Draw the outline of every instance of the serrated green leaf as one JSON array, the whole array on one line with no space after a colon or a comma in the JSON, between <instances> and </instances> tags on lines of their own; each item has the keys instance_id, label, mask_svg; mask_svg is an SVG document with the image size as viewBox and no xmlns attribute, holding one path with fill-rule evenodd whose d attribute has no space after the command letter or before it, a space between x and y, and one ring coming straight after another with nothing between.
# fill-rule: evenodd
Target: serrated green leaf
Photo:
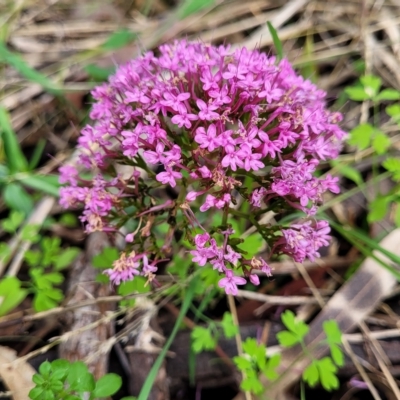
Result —
<instances>
[{"instance_id":1,"label":"serrated green leaf","mask_svg":"<svg viewBox=\"0 0 400 400\"><path fill-rule=\"evenodd\" d=\"M41 238L39 234L38 233L40 229L39 225L29 224L24 226L21 230L20 235L21 233L21 239L32 243L37 243L40 239Z\"/></svg>"},{"instance_id":2,"label":"serrated green leaf","mask_svg":"<svg viewBox=\"0 0 400 400\"><path fill-rule=\"evenodd\" d=\"M222 319L221 324L222 327L226 338L231 338L235 336L239 331L237 326L234 324L232 314L228 312L225 312Z\"/></svg>"},{"instance_id":3,"label":"serrated green leaf","mask_svg":"<svg viewBox=\"0 0 400 400\"><path fill-rule=\"evenodd\" d=\"M216 346L217 342L213 337L210 330L206 328L201 327L197 326L199 327L195 327L191 333L193 351L196 353L199 353L204 350L214 350Z\"/></svg>"},{"instance_id":4,"label":"serrated green leaf","mask_svg":"<svg viewBox=\"0 0 400 400\"><path fill-rule=\"evenodd\" d=\"M250 356L252 357L256 357L258 353L258 344L256 339L254 338L248 338L242 343L243 351L246 353Z\"/></svg>"},{"instance_id":5,"label":"serrated green leaf","mask_svg":"<svg viewBox=\"0 0 400 400\"><path fill-rule=\"evenodd\" d=\"M244 391L249 391L257 395L261 394L264 390L263 386L258 378L255 373L248 373L246 379L243 380L240 386Z\"/></svg>"},{"instance_id":6,"label":"serrated green leaf","mask_svg":"<svg viewBox=\"0 0 400 400\"><path fill-rule=\"evenodd\" d=\"M7 219L4 219L1 223L2 228L7 232L11 233L15 233L22 223L24 221L25 215L23 212L12 210L9 215Z\"/></svg>"},{"instance_id":7,"label":"serrated green leaf","mask_svg":"<svg viewBox=\"0 0 400 400\"><path fill-rule=\"evenodd\" d=\"M323 322L323 329L327 337L328 342L330 343L341 344L342 342L342 333L337 322L334 320L327 320Z\"/></svg>"},{"instance_id":8,"label":"serrated green leaf","mask_svg":"<svg viewBox=\"0 0 400 400\"><path fill-rule=\"evenodd\" d=\"M244 356L235 356L233 359L234 363L235 363L239 370L244 371L251 370L253 367L253 363L249 359Z\"/></svg>"},{"instance_id":9,"label":"serrated green leaf","mask_svg":"<svg viewBox=\"0 0 400 400\"><path fill-rule=\"evenodd\" d=\"M43 292L39 292L34 296L33 303L33 307L36 312L44 311L57 307L57 303L49 297Z\"/></svg>"},{"instance_id":10,"label":"serrated green leaf","mask_svg":"<svg viewBox=\"0 0 400 400\"><path fill-rule=\"evenodd\" d=\"M372 142L372 146L375 150L378 155L380 155L384 154L391 145L391 142L389 137L382 132L381 131L377 131L374 136Z\"/></svg>"},{"instance_id":11,"label":"serrated green leaf","mask_svg":"<svg viewBox=\"0 0 400 400\"><path fill-rule=\"evenodd\" d=\"M300 340L298 336L291 332L287 331L282 331L277 333L276 337L281 346L287 347L291 347L300 342Z\"/></svg>"},{"instance_id":12,"label":"serrated green leaf","mask_svg":"<svg viewBox=\"0 0 400 400\"><path fill-rule=\"evenodd\" d=\"M298 341L301 341L306 334L308 333L309 329L308 325L302 321L296 319L294 314L291 310L287 310L282 314L281 318L283 323L298 339Z\"/></svg>"},{"instance_id":13,"label":"serrated green leaf","mask_svg":"<svg viewBox=\"0 0 400 400\"><path fill-rule=\"evenodd\" d=\"M377 101L388 100L396 100L400 99L400 92L394 89L384 89L377 95L376 99Z\"/></svg>"},{"instance_id":14,"label":"serrated green leaf","mask_svg":"<svg viewBox=\"0 0 400 400\"><path fill-rule=\"evenodd\" d=\"M315 361L313 361L304 371L302 375L303 380L311 387L313 387L318 383L320 378L319 371L319 370Z\"/></svg>"},{"instance_id":15,"label":"serrated green leaf","mask_svg":"<svg viewBox=\"0 0 400 400\"><path fill-rule=\"evenodd\" d=\"M350 139L348 140L348 144L356 146L363 150L369 147L372 137L374 133L374 128L372 125L365 123L367 124L361 124L356 127L350 131Z\"/></svg>"},{"instance_id":16,"label":"serrated green leaf","mask_svg":"<svg viewBox=\"0 0 400 400\"><path fill-rule=\"evenodd\" d=\"M321 383L325 390L330 391L339 387L339 382L337 376L336 377L337 368L329 357L324 357L324 358L315 362L317 365Z\"/></svg>"}]
</instances>

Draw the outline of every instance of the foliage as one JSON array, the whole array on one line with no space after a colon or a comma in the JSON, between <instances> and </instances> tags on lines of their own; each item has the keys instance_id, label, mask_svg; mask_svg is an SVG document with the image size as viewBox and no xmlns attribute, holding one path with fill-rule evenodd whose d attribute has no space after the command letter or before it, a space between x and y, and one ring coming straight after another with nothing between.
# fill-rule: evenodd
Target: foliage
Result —
<instances>
[{"instance_id":1,"label":"foliage","mask_svg":"<svg viewBox=\"0 0 400 400\"><path fill-rule=\"evenodd\" d=\"M88 367L82 361L77 361L72 363L63 359L58 359L51 362L46 361L41 364L39 368L39 373L35 374L32 379L36 386L29 392L29 398L33 400L93 400L108 397L116 393L120 388L122 384L122 380L119 375L112 373L106 374L96 381L93 375L88 371Z\"/></svg>"}]
</instances>

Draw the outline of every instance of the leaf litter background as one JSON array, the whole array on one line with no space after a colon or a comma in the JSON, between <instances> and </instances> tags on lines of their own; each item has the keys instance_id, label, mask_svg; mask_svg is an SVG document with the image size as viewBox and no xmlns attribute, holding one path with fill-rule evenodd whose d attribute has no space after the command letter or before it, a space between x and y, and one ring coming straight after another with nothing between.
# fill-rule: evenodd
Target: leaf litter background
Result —
<instances>
[{"instance_id":1,"label":"leaf litter background","mask_svg":"<svg viewBox=\"0 0 400 400\"><path fill-rule=\"evenodd\" d=\"M117 305L120 298L111 287L94 283L97 272L91 265L93 258L109 245L106 236L94 234L87 238L78 226L69 227L54 197L57 191L55 174L59 165L74 157L74 146L90 104L89 90L118 65L169 40L181 37L215 43L227 43L274 52L266 21L271 21L283 43L284 54L300 72L328 92L328 103L345 114L343 126L347 131L373 118L368 103L352 103L344 94L344 88L355 83L362 73L379 75L385 88L400 89L400 4L395 0L368 1L260 0L239 1L187 0L182 3L167 0L63 1L9 1L0 2L1 119L3 166L9 145L16 156L6 162L12 173L20 170L23 157L18 157L18 142L28 159L36 158L37 164L31 172L13 175L13 179L2 185L1 215L5 218L11 208L33 209L29 222L43 225L42 234L60 238L62 248L79 248L84 251L65 272L67 278L62 287L65 297L60 307L34 314L30 297L0 320L0 374L4 395L17 400L25 400L32 374L42 361L59 357L84 360L97 378L109 371L120 373L125 385L115 398L138 394L163 342L172 329L180 308L170 297L156 303L141 297L139 310L124 316L118 314ZM350 386L349 381L364 372L381 399L398 399L397 379L400 375L399 287L395 279L375 262L359 269L362 253L342 227L360 227L364 232L364 247L372 249L375 242L365 244L365 239L380 239L395 226L395 206L386 203L387 212L380 223L367 223L368 206L377 196L390 190L393 185L379 165L387 155L374 159L369 148L359 152L347 145L339 166L333 166L333 172L341 173L342 194L328 199L323 209L336 224L335 238L320 260L304 263L302 267L289 261L274 263L274 281L263 281L257 292L241 291L236 303L242 337L258 337L269 346L276 346L276 333L282 329L279 316L286 308L294 309L298 316L310 322L313 337L318 338L318 323L330 318L336 318L352 350L339 374L342 387L331 394L318 389L306 391L306 399L370 399L370 392ZM240 377L230 363L217 361L237 354L235 340L220 340L216 353L205 352L197 356L194 372L195 384L190 385L190 329L194 327L193 316L189 313L161 369L149 399L237 399ZM22 256L31 247L21 234L11 235L2 230L2 240L12 248L12 258L0 264L0 274L27 279L27 269ZM300 398L298 382L301 370L277 388L273 398ZM378 110L380 122L391 137L390 153L395 156L399 148L398 126L390 124L383 108ZM224 299L206 311L211 318L220 319L228 307ZM386 248L399 256L399 233L395 230L385 243ZM350 321L342 318L341 309L355 317ZM377 160L379 172L373 179L372 166ZM13 370L6 368L15 358L20 360ZM342 166L350 163L354 169L346 172ZM290 394L281 395L293 383Z\"/></svg>"}]
</instances>

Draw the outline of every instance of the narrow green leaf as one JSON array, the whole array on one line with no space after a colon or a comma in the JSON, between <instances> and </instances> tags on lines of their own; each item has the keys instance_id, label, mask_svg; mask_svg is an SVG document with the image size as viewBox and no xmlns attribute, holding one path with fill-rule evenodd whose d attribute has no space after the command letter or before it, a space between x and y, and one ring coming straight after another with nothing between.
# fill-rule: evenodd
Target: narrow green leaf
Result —
<instances>
[{"instance_id":1,"label":"narrow green leaf","mask_svg":"<svg viewBox=\"0 0 400 400\"><path fill-rule=\"evenodd\" d=\"M181 6L178 8L177 13L179 19L182 20L204 9L212 6L215 4L215 0L184 0Z\"/></svg>"},{"instance_id":2,"label":"narrow green leaf","mask_svg":"<svg viewBox=\"0 0 400 400\"><path fill-rule=\"evenodd\" d=\"M33 189L35 189L51 195L55 197L59 197L59 189L60 185L58 183L54 184L51 176L38 176L32 175L19 180L22 184Z\"/></svg>"},{"instance_id":3,"label":"narrow green leaf","mask_svg":"<svg viewBox=\"0 0 400 400\"><path fill-rule=\"evenodd\" d=\"M4 43L0 43L0 62L4 62L10 65L15 69L23 76L30 81L39 84L46 90L54 94L58 94L62 93L61 87L52 81L41 73L32 68L18 55L8 50Z\"/></svg>"},{"instance_id":4,"label":"narrow green leaf","mask_svg":"<svg viewBox=\"0 0 400 400\"><path fill-rule=\"evenodd\" d=\"M28 169L28 164L26 159L22 152L16 135L12 127L9 117L9 115L5 108L0 106L0 129L1 137L3 141L4 145L4 149L6 157L7 163L10 173L23 172ZM2 44L0 42L0 50Z\"/></svg>"},{"instance_id":5,"label":"narrow green leaf","mask_svg":"<svg viewBox=\"0 0 400 400\"><path fill-rule=\"evenodd\" d=\"M384 89L378 94L376 99L377 101L386 100L396 100L400 99L400 92L396 90L392 89Z\"/></svg>"},{"instance_id":6,"label":"narrow green leaf","mask_svg":"<svg viewBox=\"0 0 400 400\"><path fill-rule=\"evenodd\" d=\"M154 363L148 375L140 393L137 400L146 400L148 399L159 369L160 368L165 357L180 327L184 317L186 314L192 302L195 293L196 281L198 278L198 276L194 276L191 280L184 299L180 312L176 321L173 329L167 341L155 362Z\"/></svg>"},{"instance_id":7,"label":"narrow green leaf","mask_svg":"<svg viewBox=\"0 0 400 400\"><path fill-rule=\"evenodd\" d=\"M3 199L6 204L10 209L22 212L26 215L29 215L32 210L34 205L32 200L30 196L20 184L16 183L10 183L4 188L3 195Z\"/></svg>"},{"instance_id":8,"label":"narrow green leaf","mask_svg":"<svg viewBox=\"0 0 400 400\"><path fill-rule=\"evenodd\" d=\"M106 42L101 45L102 49L107 51L114 50L124 47L137 38L137 34L125 28L118 30L111 35L106 41Z\"/></svg>"},{"instance_id":9,"label":"narrow green leaf","mask_svg":"<svg viewBox=\"0 0 400 400\"><path fill-rule=\"evenodd\" d=\"M268 20L267 22L267 26L273 40L274 45L276 52L278 60L281 60L283 57L283 48L281 40L280 40L276 30L273 26Z\"/></svg>"}]
</instances>

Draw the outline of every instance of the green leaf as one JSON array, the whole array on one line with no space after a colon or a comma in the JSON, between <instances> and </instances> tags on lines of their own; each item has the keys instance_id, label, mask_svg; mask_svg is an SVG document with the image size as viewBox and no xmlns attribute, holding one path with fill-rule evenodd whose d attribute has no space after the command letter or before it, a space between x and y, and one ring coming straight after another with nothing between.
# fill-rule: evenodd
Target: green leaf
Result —
<instances>
[{"instance_id":1,"label":"green leaf","mask_svg":"<svg viewBox=\"0 0 400 400\"><path fill-rule=\"evenodd\" d=\"M198 326L193 329L191 333L192 343L192 347L195 353L199 353L205 350L214 350L217 344L216 340L212 335L210 329Z\"/></svg>"},{"instance_id":2,"label":"green leaf","mask_svg":"<svg viewBox=\"0 0 400 400\"><path fill-rule=\"evenodd\" d=\"M43 292L38 292L35 296L33 300L33 307L36 312L39 312L48 310L57 307L57 303Z\"/></svg>"},{"instance_id":3,"label":"green leaf","mask_svg":"<svg viewBox=\"0 0 400 400\"><path fill-rule=\"evenodd\" d=\"M276 30L273 26L268 20L267 22L267 26L273 40L274 45L276 52L278 61L282 59L283 57L283 48L281 40L279 38L278 34Z\"/></svg>"},{"instance_id":4,"label":"green leaf","mask_svg":"<svg viewBox=\"0 0 400 400\"><path fill-rule=\"evenodd\" d=\"M387 158L382 164L384 168L385 168L393 174L393 179L397 181L400 181L400 158L396 158L390 157L391 158Z\"/></svg>"},{"instance_id":5,"label":"green leaf","mask_svg":"<svg viewBox=\"0 0 400 400\"><path fill-rule=\"evenodd\" d=\"M256 339L254 338L248 338L243 342L242 347L243 345L243 351L252 357L256 357L258 353L258 347L259 347Z\"/></svg>"},{"instance_id":6,"label":"green leaf","mask_svg":"<svg viewBox=\"0 0 400 400\"><path fill-rule=\"evenodd\" d=\"M351 100L356 101L362 101L366 100L370 98L368 94L365 92L364 88L360 87L346 87L344 91L348 96Z\"/></svg>"},{"instance_id":7,"label":"green leaf","mask_svg":"<svg viewBox=\"0 0 400 400\"><path fill-rule=\"evenodd\" d=\"M12 127L9 117L9 115L5 108L0 106L0 132L2 140L4 145L4 149L7 161L7 165L9 169L10 173L25 172L28 168L28 164L26 159L22 152L16 135ZM1 50L4 46L0 41L0 62L1 60Z\"/></svg>"},{"instance_id":8,"label":"green leaf","mask_svg":"<svg viewBox=\"0 0 400 400\"><path fill-rule=\"evenodd\" d=\"M29 224L24 226L21 230L21 239L32 243L37 243L40 239L41 238L39 234L38 233L40 229L39 225Z\"/></svg>"},{"instance_id":9,"label":"green leaf","mask_svg":"<svg viewBox=\"0 0 400 400\"><path fill-rule=\"evenodd\" d=\"M253 368L253 364L251 360L244 356L235 356L233 359L234 363L235 363L239 370L244 371L250 370Z\"/></svg>"},{"instance_id":10,"label":"green leaf","mask_svg":"<svg viewBox=\"0 0 400 400\"><path fill-rule=\"evenodd\" d=\"M380 131L376 131L376 132L372 141L372 146L375 150L378 155L380 155L384 154L391 145L391 141L387 135Z\"/></svg>"},{"instance_id":11,"label":"green leaf","mask_svg":"<svg viewBox=\"0 0 400 400\"><path fill-rule=\"evenodd\" d=\"M366 93L368 94L369 98L375 98L381 86L381 80L379 77L372 75L366 75L362 77L361 76L360 80L364 87Z\"/></svg>"},{"instance_id":12,"label":"green leaf","mask_svg":"<svg viewBox=\"0 0 400 400\"><path fill-rule=\"evenodd\" d=\"M21 283L18 278L14 277L6 277L0 280L0 316L6 315L9 311L13 309L24 300L28 293L28 291L21 288Z\"/></svg>"},{"instance_id":13,"label":"green leaf","mask_svg":"<svg viewBox=\"0 0 400 400\"><path fill-rule=\"evenodd\" d=\"M177 13L179 19L182 20L188 17L193 14L197 13L203 9L208 8L214 5L215 4L215 0L184 0L181 6L178 8Z\"/></svg>"},{"instance_id":14,"label":"green leaf","mask_svg":"<svg viewBox=\"0 0 400 400\"><path fill-rule=\"evenodd\" d=\"M299 337L291 332L287 331L282 331L277 333L276 337L281 346L287 347L291 347L300 342Z\"/></svg>"},{"instance_id":15,"label":"green leaf","mask_svg":"<svg viewBox=\"0 0 400 400\"><path fill-rule=\"evenodd\" d=\"M344 355L340 347L335 344L330 344L330 350L331 356L336 365L339 366L339 367L344 365Z\"/></svg>"},{"instance_id":16,"label":"green leaf","mask_svg":"<svg viewBox=\"0 0 400 400\"><path fill-rule=\"evenodd\" d=\"M36 387L32 389L31 389L28 395L30 399L34 400L39 399L40 399L40 395L41 397L44 391L44 388L40 387Z\"/></svg>"},{"instance_id":17,"label":"green leaf","mask_svg":"<svg viewBox=\"0 0 400 400\"><path fill-rule=\"evenodd\" d=\"M222 319L221 324L222 327L226 338L231 338L235 336L239 331L237 326L234 324L232 314L229 312L225 312Z\"/></svg>"},{"instance_id":18,"label":"green leaf","mask_svg":"<svg viewBox=\"0 0 400 400\"><path fill-rule=\"evenodd\" d=\"M319 374L319 370L315 361L313 361L304 371L302 377L305 382L311 387L313 387L318 383L320 378Z\"/></svg>"},{"instance_id":19,"label":"green leaf","mask_svg":"<svg viewBox=\"0 0 400 400\"><path fill-rule=\"evenodd\" d=\"M336 375L337 368L329 357L322 358L324 359L316 361L320 377L321 384L325 390L330 391L339 387L339 381Z\"/></svg>"},{"instance_id":20,"label":"green leaf","mask_svg":"<svg viewBox=\"0 0 400 400\"><path fill-rule=\"evenodd\" d=\"M10 183L5 186L3 193L3 197L4 201L9 208L13 210L16 210L25 214L26 215L30 214L33 208L33 202L31 198L25 190L20 184L16 183Z\"/></svg>"},{"instance_id":21,"label":"green leaf","mask_svg":"<svg viewBox=\"0 0 400 400\"><path fill-rule=\"evenodd\" d=\"M367 148L370 144L372 137L374 133L374 129L371 125L366 123L367 124L361 124L356 127L350 131L350 138L348 141L349 144L352 145L359 147L362 150Z\"/></svg>"},{"instance_id":22,"label":"green leaf","mask_svg":"<svg viewBox=\"0 0 400 400\"><path fill-rule=\"evenodd\" d=\"M39 366L39 370L40 374L44 377L49 377L50 373L51 373L52 369L51 363L47 361L45 361Z\"/></svg>"},{"instance_id":23,"label":"green leaf","mask_svg":"<svg viewBox=\"0 0 400 400\"><path fill-rule=\"evenodd\" d=\"M25 215L23 212L12 210L9 215L7 219L4 219L1 223L1 225L4 231L11 233L15 233L22 223L24 221Z\"/></svg>"},{"instance_id":24,"label":"green leaf","mask_svg":"<svg viewBox=\"0 0 400 400\"><path fill-rule=\"evenodd\" d=\"M246 379L243 380L240 386L244 391L248 391L252 392L257 395L261 394L264 390L264 386L263 386L255 373L254 372L252 373L248 373Z\"/></svg>"},{"instance_id":25,"label":"green leaf","mask_svg":"<svg viewBox=\"0 0 400 400\"><path fill-rule=\"evenodd\" d=\"M330 163L333 167L337 168L339 174L340 174L346 178L349 179L358 185L360 185L363 183L363 179L361 173L357 170L354 168L347 165L341 165L339 161L334 160Z\"/></svg>"},{"instance_id":26,"label":"green leaf","mask_svg":"<svg viewBox=\"0 0 400 400\"><path fill-rule=\"evenodd\" d=\"M335 320L327 320L323 322L323 329L327 337L328 343L342 344L342 333L340 330L339 326Z\"/></svg>"},{"instance_id":27,"label":"green leaf","mask_svg":"<svg viewBox=\"0 0 400 400\"><path fill-rule=\"evenodd\" d=\"M114 373L108 373L102 377L96 382L96 386L93 392L93 397L105 397L110 396L114 394L119 390L122 385L122 378L118 375Z\"/></svg>"},{"instance_id":28,"label":"green leaf","mask_svg":"<svg viewBox=\"0 0 400 400\"><path fill-rule=\"evenodd\" d=\"M115 248L107 247L106 246L101 253L93 257L92 262L93 267L96 268L111 268L114 261L118 260L120 256L119 251Z\"/></svg>"},{"instance_id":29,"label":"green leaf","mask_svg":"<svg viewBox=\"0 0 400 400\"><path fill-rule=\"evenodd\" d=\"M54 262L54 268L57 270L61 270L69 266L70 266L80 253L80 249L75 247L72 247L60 252L57 256Z\"/></svg>"},{"instance_id":30,"label":"green leaf","mask_svg":"<svg viewBox=\"0 0 400 400\"><path fill-rule=\"evenodd\" d=\"M40 84L43 88L50 92L54 94L59 94L62 92L60 86L51 81L51 80L41 73L32 68L18 55L10 51L6 48L5 44L0 42L0 61L6 63L10 65L15 69L23 76L30 81Z\"/></svg>"},{"instance_id":31,"label":"green leaf","mask_svg":"<svg viewBox=\"0 0 400 400\"><path fill-rule=\"evenodd\" d=\"M392 89L384 89L377 95L376 99L377 101L386 100L396 100L400 99L400 92L396 90Z\"/></svg>"},{"instance_id":32,"label":"green leaf","mask_svg":"<svg viewBox=\"0 0 400 400\"><path fill-rule=\"evenodd\" d=\"M394 104L387 107L386 108L386 112L395 122L399 123L400 121L400 105L398 104Z\"/></svg>"},{"instance_id":33,"label":"green leaf","mask_svg":"<svg viewBox=\"0 0 400 400\"><path fill-rule=\"evenodd\" d=\"M85 375L85 374L89 373L87 365L84 362L80 361L76 361L72 363L71 363L69 367L69 371L67 381L71 384L80 380L81 376Z\"/></svg>"},{"instance_id":34,"label":"green leaf","mask_svg":"<svg viewBox=\"0 0 400 400\"><path fill-rule=\"evenodd\" d=\"M51 176L40 176L30 175L30 176L19 179L19 182L26 186L40 191L51 195L55 197L59 197L59 188L60 186L57 181L55 184Z\"/></svg>"},{"instance_id":35,"label":"green leaf","mask_svg":"<svg viewBox=\"0 0 400 400\"><path fill-rule=\"evenodd\" d=\"M384 218L388 211L388 207L390 202L391 202L392 198L391 196L379 196L369 203L369 210L370 210L367 217L368 222L372 223L375 222L382 220Z\"/></svg>"},{"instance_id":36,"label":"green leaf","mask_svg":"<svg viewBox=\"0 0 400 400\"><path fill-rule=\"evenodd\" d=\"M70 228L77 227L78 225L78 220L76 216L74 214L70 213L63 213L60 218L59 220L60 224Z\"/></svg>"},{"instance_id":37,"label":"green leaf","mask_svg":"<svg viewBox=\"0 0 400 400\"><path fill-rule=\"evenodd\" d=\"M257 232L252 234L245 239L244 243L242 243L237 247L240 249L246 252L248 258L252 258L252 257L257 255L263 246L264 242L264 240L260 233Z\"/></svg>"},{"instance_id":38,"label":"green leaf","mask_svg":"<svg viewBox=\"0 0 400 400\"><path fill-rule=\"evenodd\" d=\"M128 30L128 29L124 28L119 30L118 30L111 35L101 47L102 49L107 51L111 50L115 50L124 47L137 38L137 34Z\"/></svg>"},{"instance_id":39,"label":"green leaf","mask_svg":"<svg viewBox=\"0 0 400 400\"><path fill-rule=\"evenodd\" d=\"M400 227L400 202L397 202L396 205L395 213L394 218L394 222L396 226L396 227Z\"/></svg>"},{"instance_id":40,"label":"green leaf","mask_svg":"<svg viewBox=\"0 0 400 400\"><path fill-rule=\"evenodd\" d=\"M88 74L90 77L99 82L106 81L110 75L111 75L115 72L115 68L113 67L105 68L98 66L94 64L90 64L83 68Z\"/></svg>"}]
</instances>

